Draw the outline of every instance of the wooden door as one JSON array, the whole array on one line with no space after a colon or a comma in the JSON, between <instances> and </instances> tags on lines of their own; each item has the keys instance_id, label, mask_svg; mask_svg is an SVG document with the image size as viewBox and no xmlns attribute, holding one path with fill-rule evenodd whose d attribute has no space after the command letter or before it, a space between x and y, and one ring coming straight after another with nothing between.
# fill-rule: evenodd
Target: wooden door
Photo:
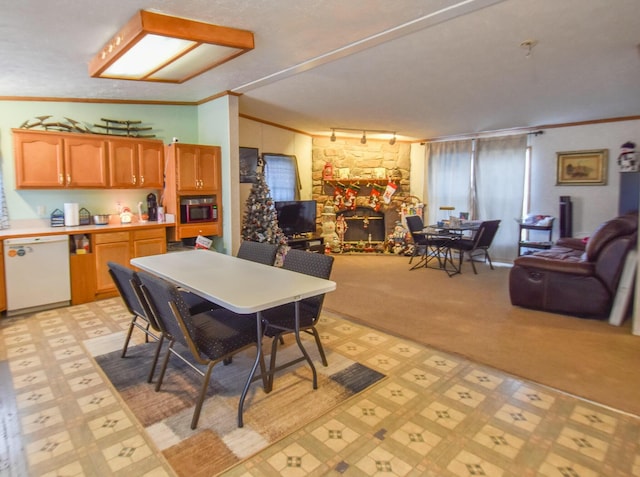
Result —
<instances>
[{"instance_id":1,"label":"wooden door","mask_svg":"<svg viewBox=\"0 0 640 477\"><path fill-rule=\"evenodd\" d=\"M61 188L65 186L63 147L63 140L61 136L49 133L40 133L32 131L18 131L14 130L13 135L15 156L16 188L20 189L27 188Z\"/></svg>"},{"instance_id":2,"label":"wooden door","mask_svg":"<svg viewBox=\"0 0 640 477\"><path fill-rule=\"evenodd\" d=\"M176 164L176 184L177 190L181 192L200 191L200 181L198 175L198 147L193 145L179 144L175 144Z\"/></svg>"},{"instance_id":3,"label":"wooden door","mask_svg":"<svg viewBox=\"0 0 640 477\"><path fill-rule=\"evenodd\" d=\"M198 174L202 192L210 193L214 193L219 189L220 175L219 167L220 161L220 148L215 146L201 146L198 151Z\"/></svg>"},{"instance_id":4,"label":"wooden door","mask_svg":"<svg viewBox=\"0 0 640 477\"><path fill-rule=\"evenodd\" d=\"M129 140L115 139L108 140L109 160L109 187L130 188L139 186L138 167L138 151L137 144Z\"/></svg>"},{"instance_id":5,"label":"wooden door","mask_svg":"<svg viewBox=\"0 0 640 477\"><path fill-rule=\"evenodd\" d=\"M138 143L138 172L139 176L138 183L138 187L154 189L160 189L164 188L164 144L160 141L142 141Z\"/></svg>"},{"instance_id":6,"label":"wooden door","mask_svg":"<svg viewBox=\"0 0 640 477\"><path fill-rule=\"evenodd\" d=\"M101 138L89 137L77 137L64 136L64 154L66 183L67 187L105 188L108 184L107 169L107 141Z\"/></svg>"}]
</instances>

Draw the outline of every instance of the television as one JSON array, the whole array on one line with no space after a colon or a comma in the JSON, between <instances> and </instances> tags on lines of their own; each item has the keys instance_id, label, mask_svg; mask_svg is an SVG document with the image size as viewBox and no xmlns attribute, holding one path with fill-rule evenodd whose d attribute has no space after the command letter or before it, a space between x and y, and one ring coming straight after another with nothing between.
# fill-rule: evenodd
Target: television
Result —
<instances>
[{"instance_id":1,"label":"television","mask_svg":"<svg viewBox=\"0 0 640 477\"><path fill-rule=\"evenodd\" d=\"M301 200L299 201L275 201L275 208L279 226L287 237L294 237L300 235L316 232L316 222L317 206L315 200Z\"/></svg>"}]
</instances>

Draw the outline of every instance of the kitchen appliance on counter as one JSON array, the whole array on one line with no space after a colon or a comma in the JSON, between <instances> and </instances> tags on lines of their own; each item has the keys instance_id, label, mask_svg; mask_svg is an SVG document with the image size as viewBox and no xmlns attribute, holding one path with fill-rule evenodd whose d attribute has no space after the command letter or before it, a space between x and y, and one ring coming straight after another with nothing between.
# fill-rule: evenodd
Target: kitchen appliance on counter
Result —
<instances>
[{"instance_id":1,"label":"kitchen appliance on counter","mask_svg":"<svg viewBox=\"0 0 640 477\"><path fill-rule=\"evenodd\" d=\"M67 235L55 235L50 236L4 239L4 254L7 307L7 316L31 312L46 309L70 305L71 296L69 257L69 239Z\"/></svg>"},{"instance_id":2,"label":"kitchen appliance on counter","mask_svg":"<svg viewBox=\"0 0 640 477\"><path fill-rule=\"evenodd\" d=\"M184 224L193 223L210 222L214 222L218 220L218 211L215 196L194 196L192 197L183 197L180 202L180 222Z\"/></svg>"},{"instance_id":3,"label":"kitchen appliance on counter","mask_svg":"<svg viewBox=\"0 0 640 477\"><path fill-rule=\"evenodd\" d=\"M149 221L158 221L158 213L157 215L158 209L157 198L154 193L147 194L147 213Z\"/></svg>"}]
</instances>

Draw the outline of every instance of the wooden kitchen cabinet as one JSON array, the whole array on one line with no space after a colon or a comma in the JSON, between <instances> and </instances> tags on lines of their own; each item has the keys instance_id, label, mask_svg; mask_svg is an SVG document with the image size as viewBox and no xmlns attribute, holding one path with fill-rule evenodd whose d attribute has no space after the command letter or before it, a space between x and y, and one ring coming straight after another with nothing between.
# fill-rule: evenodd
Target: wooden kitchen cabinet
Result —
<instances>
[{"instance_id":1,"label":"wooden kitchen cabinet","mask_svg":"<svg viewBox=\"0 0 640 477\"><path fill-rule=\"evenodd\" d=\"M13 129L16 181L16 188L21 189L98 188L133 188L162 189L164 176L164 145L161 140L88 134Z\"/></svg>"},{"instance_id":2,"label":"wooden kitchen cabinet","mask_svg":"<svg viewBox=\"0 0 640 477\"><path fill-rule=\"evenodd\" d=\"M220 147L216 146L195 145L187 144L174 143L167 146L168 158L171 157L175 162L175 184L177 192L196 192L200 194L216 193L219 188L220 182L220 162L221 152Z\"/></svg>"},{"instance_id":3,"label":"wooden kitchen cabinet","mask_svg":"<svg viewBox=\"0 0 640 477\"><path fill-rule=\"evenodd\" d=\"M0 312L5 311L7 308L6 289L4 267L4 245L3 241L0 241Z\"/></svg>"},{"instance_id":4,"label":"wooden kitchen cabinet","mask_svg":"<svg viewBox=\"0 0 640 477\"><path fill-rule=\"evenodd\" d=\"M103 137L78 134L64 134L47 131L36 131L13 129L16 176L16 185L17 189L38 188L103 188L107 186L107 142Z\"/></svg>"},{"instance_id":5,"label":"wooden kitchen cabinet","mask_svg":"<svg viewBox=\"0 0 640 477\"><path fill-rule=\"evenodd\" d=\"M114 292L116 288L110 275L107 263L112 261L128 267L131 257L130 232L108 232L93 235L93 253L95 257L96 281L96 295L103 293Z\"/></svg>"},{"instance_id":6,"label":"wooden kitchen cabinet","mask_svg":"<svg viewBox=\"0 0 640 477\"><path fill-rule=\"evenodd\" d=\"M82 134L72 138L70 134L63 139L64 148L65 182L65 187L88 188L104 188L108 185L107 170L107 141L99 137L86 137Z\"/></svg>"},{"instance_id":7,"label":"wooden kitchen cabinet","mask_svg":"<svg viewBox=\"0 0 640 477\"><path fill-rule=\"evenodd\" d=\"M134 258L152 255L162 254L166 253L166 231L163 227L156 229L148 229L136 231L133 232L133 256Z\"/></svg>"},{"instance_id":8,"label":"wooden kitchen cabinet","mask_svg":"<svg viewBox=\"0 0 640 477\"><path fill-rule=\"evenodd\" d=\"M13 130L16 183L16 188L59 188L65 186L65 180L63 139L60 135L24 130Z\"/></svg>"},{"instance_id":9,"label":"wooden kitchen cabinet","mask_svg":"<svg viewBox=\"0 0 640 477\"><path fill-rule=\"evenodd\" d=\"M222 211L221 202L215 202L222 197L221 180L221 150L220 146L197 145L177 143L173 143L166 146L165 152L166 166L166 181L163 204L166 213L175 215L176 225L168 231L170 241L178 241L184 238L193 238L199 235L208 236L222 235ZM217 208L217 219L213 221L187 224L183 220L180 204L181 199L195 197L212 198Z\"/></svg>"},{"instance_id":10,"label":"wooden kitchen cabinet","mask_svg":"<svg viewBox=\"0 0 640 477\"><path fill-rule=\"evenodd\" d=\"M141 140L129 138L114 138L108 140L109 160L109 187L116 188L142 188L159 189L163 188L164 158L164 144L159 140Z\"/></svg>"}]
</instances>

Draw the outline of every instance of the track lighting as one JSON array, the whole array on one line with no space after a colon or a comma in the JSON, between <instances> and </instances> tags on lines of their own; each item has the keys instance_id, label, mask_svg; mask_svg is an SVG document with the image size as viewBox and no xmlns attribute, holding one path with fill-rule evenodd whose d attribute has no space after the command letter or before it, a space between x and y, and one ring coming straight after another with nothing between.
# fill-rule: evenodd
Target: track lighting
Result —
<instances>
[{"instance_id":1,"label":"track lighting","mask_svg":"<svg viewBox=\"0 0 640 477\"><path fill-rule=\"evenodd\" d=\"M367 133L390 134L389 145L394 145L397 139L396 136L396 131L387 130L363 129L348 128L336 127L330 127L331 131L330 140L335 143L336 139L336 130L340 131L351 132L362 131L362 135L359 142L363 145L367 143ZM381 139L377 137L373 139Z\"/></svg>"}]
</instances>

